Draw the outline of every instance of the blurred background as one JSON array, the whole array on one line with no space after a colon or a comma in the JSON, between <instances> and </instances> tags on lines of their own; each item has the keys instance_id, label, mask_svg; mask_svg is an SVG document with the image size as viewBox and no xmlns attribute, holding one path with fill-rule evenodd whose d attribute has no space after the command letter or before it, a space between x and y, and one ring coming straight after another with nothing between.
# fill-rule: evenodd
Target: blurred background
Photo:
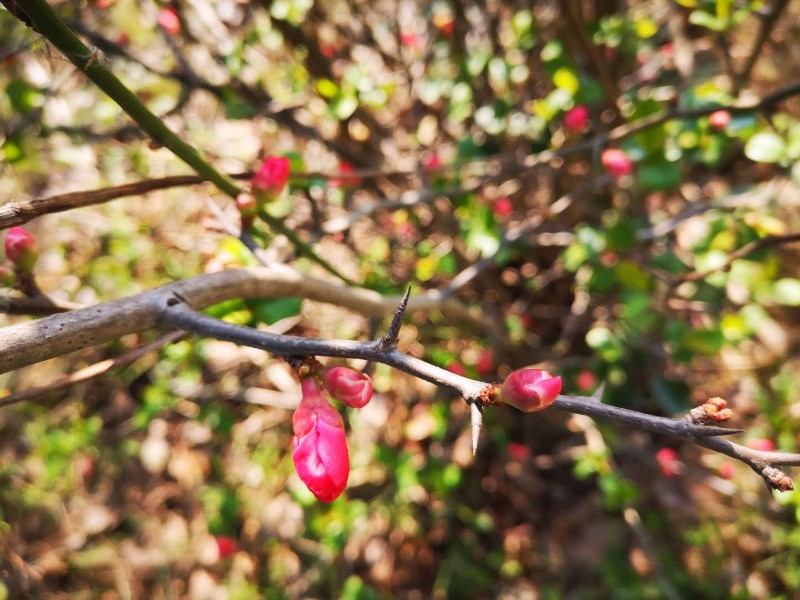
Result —
<instances>
[{"instance_id":1,"label":"blurred background","mask_svg":"<svg viewBox=\"0 0 800 600\"><path fill-rule=\"evenodd\" d=\"M248 173L268 154L292 158L291 190L269 208L360 285L387 294L442 288L480 311L489 329L433 311L409 314L399 340L401 350L469 377L498 382L512 369L534 364L564 376L564 393L587 395L606 380L606 402L649 413L675 416L716 395L729 400L741 443L760 449L797 450L800 278L794 234L800 221L800 4L786 1L502 1L189 0L170 3L125 0L51 1L54 10L100 52L95 55L171 127L226 173ZM0 409L0 599L11 598L533 598L794 598L800 585L800 494L769 492L760 477L739 463L676 440L553 410L524 416L509 408L487 409L478 455L471 454L468 409L461 399L382 365L372 366L377 397L362 411L344 410L352 467L348 488L332 505L318 502L297 478L291 462L291 411L300 395L289 365L260 351L193 337L173 342L83 384L59 385L60 378L160 338L150 331L0 376L0 390L7 395L56 382L47 393ZM0 203L191 172L167 150L151 144L127 116L52 47L5 11L0 12ZM130 295L170 281L256 261L223 227L240 219L232 202L208 185L173 188L36 219L28 225L42 249L36 273L41 290L57 300L87 305ZM303 299L230 301L209 311L230 321L305 336L369 340L387 324ZM328 276L259 224L258 237L273 256L319 278ZM4 325L27 318L2 316Z\"/></svg>"}]
</instances>

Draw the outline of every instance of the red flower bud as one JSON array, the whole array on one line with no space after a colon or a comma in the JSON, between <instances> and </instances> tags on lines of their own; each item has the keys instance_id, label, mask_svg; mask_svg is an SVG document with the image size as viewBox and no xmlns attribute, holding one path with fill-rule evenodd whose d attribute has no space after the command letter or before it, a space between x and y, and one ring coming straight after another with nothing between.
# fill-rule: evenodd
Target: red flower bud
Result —
<instances>
[{"instance_id":1,"label":"red flower bud","mask_svg":"<svg viewBox=\"0 0 800 600\"><path fill-rule=\"evenodd\" d=\"M495 216L502 218L510 216L513 212L514 208L512 203L510 199L506 197L500 197L495 200L492 204L492 210Z\"/></svg>"},{"instance_id":2,"label":"red flower bud","mask_svg":"<svg viewBox=\"0 0 800 600\"><path fill-rule=\"evenodd\" d=\"M30 271L35 264L38 258L38 251L36 242L29 232L21 227L17 226L11 228L8 232L5 242L5 251L8 259L12 261L18 269L25 271Z\"/></svg>"},{"instance_id":3,"label":"red flower bud","mask_svg":"<svg viewBox=\"0 0 800 600\"><path fill-rule=\"evenodd\" d=\"M180 33L181 29L181 24L177 10L173 7L168 7L160 10L157 20L158 24L162 27L165 32L170 35L176 35Z\"/></svg>"},{"instance_id":4,"label":"red flower bud","mask_svg":"<svg viewBox=\"0 0 800 600\"><path fill-rule=\"evenodd\" d=\"M571 132L581 132L586 130L589 125L589 109L584 105L577 105L564 114L563 120L564 130Z\"/></svg>"},{"instance_id":5,"label":"red flower bud","mask_svg":"<svg viewBox=\"0 0 800 600\"><path fill-rule=\"evenodd\" d=\"M326 386L333 398L340 401L349 406L356 408L361 408L369 402L373 394L373 386L369 376L347 367L338 366L326 369L323 374Z\"/></svg>"},{"instance_id":6,"label":"red flower bud","mask_svg":"<svg viewBox=\"0 0 800 600\"><path fill-rule=\"evenodd\" d=\"M226 558L234 554L238 549L238 544L236 540L227 536L216 536L215 539L217 545L219 558L222 559Z\"/></svg>"},{"instance_id":7,"label":"red flower bud","mask_svg":"<svg viewBox=\"0 0 800 600\"><path fill-rule=\"evenodd\" d=\"M656 459L662 472L665 477L672 478L676 476L680 473L681 467L678 454L673 448L663 448L656 453Z\"/></svg>"},{"instance_id":8,"label":"red flower bud","mask_svg":"<svg viewBox=\"0 0 800 600\"><path fill-rule=\"evenodd\" d=\"M773 440L766 438L760 438L751 440L747 443L749 447L759 451L771 452L775 450L776 446Z\"/></svg>"},{"instance_id":9,"label":"red flower bud","mask_svg":"<svg viewBox=\"0 0 800 600\"><path fill-rule=\"evenodd\" d=\"M630 158L622 150L616 149L607 149L602 152L601 161L606 170L616 179L631 173L634 165Z\"/></svg>"},{"instance_id":10,"label":"red flower bud","mask_svg":"<svg viewBox=\"0 0 800 600\"><path fill-rule=\"evenodd\" d=\"M590 391L594 389L597 383L597 377L592 371L588 370L582 370L577 377L577 386L580 391Z\"/></svg>"},{"instance_id":11,"label":"red flower bud","mask_svg":"<svg viewBox=\"0 0 800 600\"><path fill-rule=\"evenodd\" d=\"M447 370L457 375L463 376L466 374L466 370L464 366L458 362L452 362L447 366Z\"/></svg>"},{"instance_id":12,"label":"red flower bud","mask_svg":"<svg viewBox=\"0 0 800 600\"><path fill-rule=\"evenodd\" d=\"M252 179L252 186L262 201L270 202L276 199L283 190L287 183L289 177L290 167L290 162L287 157L279 156L268 156L262 163L258 171Z\"/></svg>"},{"instance_id":13,"label":"red flower bud","mask_svg":"<svg viewBox=\"0 0 800 600\"><path fill-rule=\"evenodd\" d=\"M508 376L500 388L499 401L510 405L524 412L531 412L545 409L554 402L562 387L562 381L560 376L552 377L548 372L537 369L522 369L513 372Z\"/></svg>"},{"instance_id":14,"label":"red flower bud","mask_svg":"<svg viewBox=\"0 0 800 600\"><path fill-rule=\"evenodd\" d=\"M481 351L476 364L476 369L481 376L486 376L490 375L495 371L494 362L494 354L492 348L486 348Z\"/></svg>"},{"instance_id":15,"label":"red flower bud","mask_svg":"<svg viewBox=\"0 0 800 600\"><path fill-rule=\"evenodd\" d=\"M294 442L293 461L299 477L316 497L325 502L331 502L342 493L346 485L350 468L343 421L338 412L324 399L316 382L311 378L306 378L301 381L302 391L302 399L293 417Z\"/></svg>"},{"instance_id":16,"label":"red flower bud","mask_svg":"<svg viewBox=\"0 0 800 600\"><path fill-rule=\"evenodd\" d=\"M730 112L724 110L720 110L714 112L709 115L709 123L711 127L717 130L724 130L730 123L732 119Z\"/></svg>"}]
</instances>

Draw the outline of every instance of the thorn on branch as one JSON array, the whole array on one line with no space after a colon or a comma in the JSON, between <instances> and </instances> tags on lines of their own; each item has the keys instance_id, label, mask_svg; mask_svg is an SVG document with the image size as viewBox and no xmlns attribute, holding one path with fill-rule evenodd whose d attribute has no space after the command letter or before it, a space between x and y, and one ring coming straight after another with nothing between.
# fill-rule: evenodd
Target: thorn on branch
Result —
<instances>
[{"instance_id":1,"label":"thorn on branch","mask_svg":"<svg viewBox=\"0 0 800 600\"><path fill-rule=\"evenodd\" d=\"M770 489L774 489L782 492L787 491L792 491L794 488L793 482L791 478L778 468L770 466L767 466L762 469L761 474Z\"/></svg>"},{"instance_id":2,"label":"thorn on branch","mask_svg":"<svg viewBox=\"0 0 800 600\"><path fill-rule=\"evenodd\" d=\"M387 332L379 341L379 346L382 350L387 351L392 350L396 347L399 335L400 328L406 311L411 291L411 284L409 284L403 297L393 317Z\"/></svg>"},{"instance_id":3,"label":"thorn on branch","mask_svg":"<svg viewBox=\"0 0 800 600\"><path fill-rule=\"evenodd\" d=\"M477 452L477 448L482 427L482 410L481 406L478 402L474 401L470 403L471 419L472 441L472 446L473 456L475 456Z\"/></svg>"}]
</instances>

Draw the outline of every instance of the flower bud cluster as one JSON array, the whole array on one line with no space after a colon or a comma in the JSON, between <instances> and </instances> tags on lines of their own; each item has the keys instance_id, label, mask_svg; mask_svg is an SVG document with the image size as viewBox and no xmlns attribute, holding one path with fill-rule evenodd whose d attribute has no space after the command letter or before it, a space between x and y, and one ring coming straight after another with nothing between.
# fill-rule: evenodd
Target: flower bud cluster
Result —
<instances>
[{"instance_id":1,"label":"flower bud cluster","mask_svg":"<svg viewBox=\"0 0 800 600\"><path fill-rule=\"evenodd\" d=\"M335 500L345 489L350 470L349 457L343 421L338 411L326 400L316 379L309 376L301 380L302 399L293 416L294 448L292 457L298 476L318 499L328 503ZM372 382L367 375L346 367L337 366L326 369L322 375L326 388L332 397L352 407L360 408L366 405L372 397L373 389Z\"/></svg>"}]
</instances>

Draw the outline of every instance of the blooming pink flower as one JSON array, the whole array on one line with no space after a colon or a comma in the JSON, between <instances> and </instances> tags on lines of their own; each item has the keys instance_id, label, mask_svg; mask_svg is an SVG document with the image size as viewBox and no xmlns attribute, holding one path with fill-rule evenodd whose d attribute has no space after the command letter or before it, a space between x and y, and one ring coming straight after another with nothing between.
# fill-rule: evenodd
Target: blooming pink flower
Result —
<instances>
[{"instance_id":1,"label":"blooming pink flower","mask_svg":"<svg viewBox=\"0 0 800 600\"><path fill-rule=\"evenodd\" d=\"M589 109L584 105L577 105L565 113L563 120L564 129L571 132L581 132L587 129L589 125Z\"/></svg>"},{"instance_id":2,"label":"blooming pink flower","mask_svg":"<svg viewBox=\"0 0 800 600\"><path fill-rule=\"evenodd\" d=\"M678 475L680 471L680 465L677 452L671 448L663 448L656 453L656 459L662 472L665 477L672 478Z\"/></svg>"},{"instance_id":3,"label":"blooming pink flower","mask_svg":"<svg viewBox=\"0 0 800 600\"><path fill-rule=\"evenodd\" d=\"M177 35L181 30L181 24L177 10L173 7L167 7L160 10L157 20L158 24L162 27L167 34L172 35Z\"/></svg>"},{"instance_id":4,"label":"blooming pink flower","mask_svg":"<svg viewBox=\"0 0 800 600\"><path fill-rule=\"evenodd\" d=\"M339 496L345 488L349 474L350 466L343 422L338 412L324 399L318 386L313 378L304 378L301 383L302 391L302 399L293 416L294 446L293 461L299 477L316 497L325 502L331 502Z\"/></svg>"},{"instance_id":5,"label":"blooming pink flower","mask_svg":"<svg viewBox=\"0 0 800 600\"><path fill-rule=\"evenodd\" d=\"M215 540L217 545L219 558L221 559L226 558L234 554L238 549L238 544L236 540L227 536L215 536Z\"/></svg>"},{"instance_id":6,"label":"blooming pink flower","mask_svg":"<svg viewBox=\"0 0 800 600\"><path fill-rule=\"evenodd\" d=\"M500 197L495 200L492 205L492 210L495 216L502 218L510 216L513 212L513 205L510 199L506 197Z\"/></svg>"},{"instance_id":7,"label":"blooming pink flower","mask_svg":"<svg viewBox=\"0 0 800 600\"><path fill-rule=\"evenodd\" d=\"M711 127L717 130L724 130L730 123L732 119L730 112L724 110L720 110L714 112L709 115L709 123Z\"/></svg>"},{"instance_id":8,"label":"blooming pink flower","mask_svg":"<svg viewBox=\"0 0 800 600\"><path fill-rule=\"evenodd\" d=\"M531 412L545 409L554 402L562 387L561 376L553 377L545 371L527 368L515 371L508 375L500 388L499 401L509 404L524 412Z\"/></svg>"},{"instance_id":9,"label":"blooming pink flower","mask_svg":"<svg viewBox=\"0 0 800 600\"><path fill-rule=\"evenodd\" d=\"M285 187L289 178L290 162L287 157L279 156L268 156L262 163L252 180L252 188L259 195L261 200L268 202L275 200Z\"/></svg>"},{"instance_id":10,"label":"blooming pink flower","mask_svg":"<svg viewBox=\"0 0 800 600\"><path fill-rule=\"evenodd\" d=\"M18 269L24 270L28 270L32 269L38 258L38 251L36 242L32 235L23 227L15 226L8 231L5 241L5 251L8 259L14 263Z\"/></svg>"},{"instance_id":11,"label":"blooming pink flower","mask_svg":"<svg viewBox=\"0 0 800 600\"><path fill-rule=\"evenodd\" d=\"M606 170L615 178L619 178L632 172L634 165L630 158L621 149L606 149L602 152L601 161Z\"/></svg>"},{"instance_id":12,"label":"blooming pink flower","mask_svg":"<svg viewBox=\"0 0 800 600\"><path fill-rule=\"evenodd\" d=\"M373 386L370 377L365 374L343 366L337 366L324 370L323 377L327 388L333 398L340 401L349 406L356 408L364 407L371 399L373 394Z\"/></svg>"}]
</instances>

